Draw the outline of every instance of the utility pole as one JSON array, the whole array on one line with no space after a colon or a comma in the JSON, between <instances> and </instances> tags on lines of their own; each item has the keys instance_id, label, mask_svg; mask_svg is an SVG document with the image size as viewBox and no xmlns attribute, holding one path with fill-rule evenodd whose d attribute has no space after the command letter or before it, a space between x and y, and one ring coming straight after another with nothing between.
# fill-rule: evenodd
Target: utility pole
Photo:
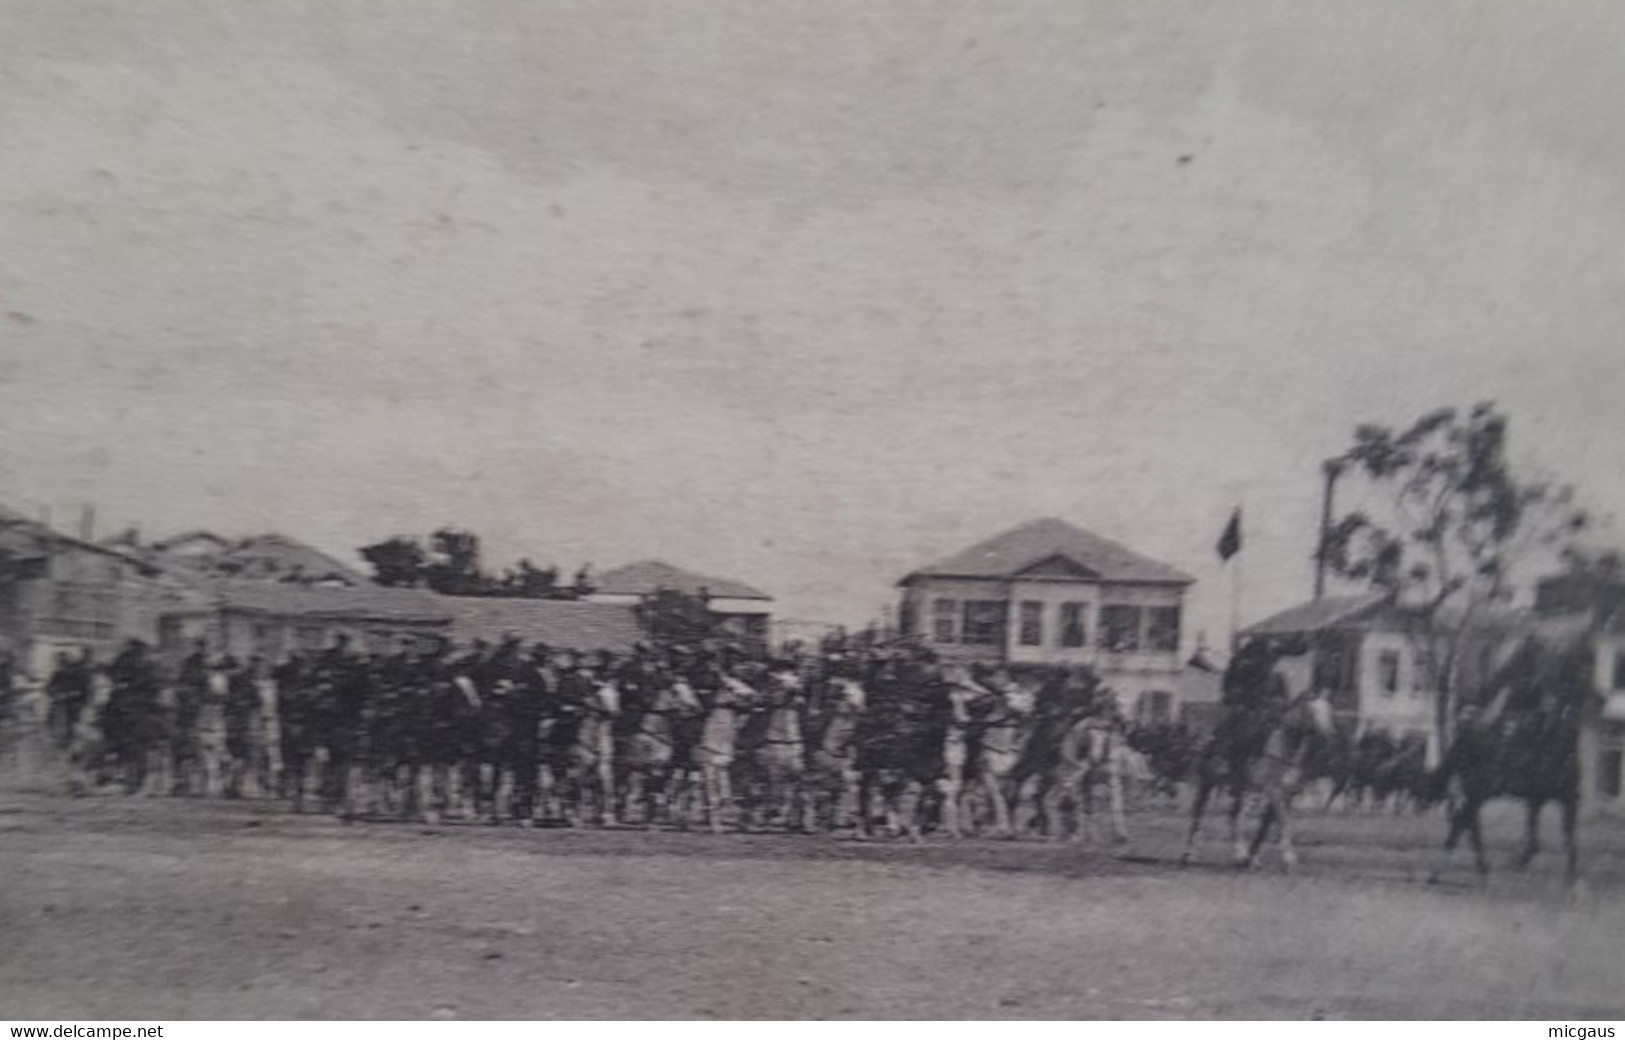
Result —
<instances>
[{"instance_id":1,"label":"utility pole","mask_svg":"<svg viewBox=\"0 0 1625 1040\"><path fill-rule=\"evenodd\" d=\"M1322 468L1324 480L1320 527L1315 560L1314 600L1324 598L1328 562L1327 554L1332 522L1335 484L1348 463L1346 456L1323 461Z\"/></svg>"}]
</instances>

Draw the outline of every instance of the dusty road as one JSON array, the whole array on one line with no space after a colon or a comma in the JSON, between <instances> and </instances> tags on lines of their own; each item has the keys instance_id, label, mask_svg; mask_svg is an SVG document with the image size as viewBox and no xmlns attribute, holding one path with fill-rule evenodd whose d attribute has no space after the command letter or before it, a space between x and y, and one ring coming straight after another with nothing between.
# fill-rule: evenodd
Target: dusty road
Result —
<instances>
[{"instance_id":1,"label":"dusty road","mask_svg":"<svg viewBox=\"0 0 1625 1040\"><path fill-rule=\"evenodd\" d=\"M1134 816L1135 844L1127 850L986 841L913 846L798 837L495 830L468 826L341 825L326 818L289 816L280 806L0 794L0 1019L400 1017L913 1017L1472 1017L1569 1019L1625 1016L1625 839L1617 825L1588 831L1589 893L1570 901L1548 856L1527 876L1498 875L1486 894L1469 885L1466 861L1445 887L1422 884L1439 821L1310 816L1302 825L1305 868L1296 876L1223 870L1221 844L1207 846L1208 866L1176 869L1180 821L1166 813ZM1491 821L1500 862L1518 835L1517 818L1502 812Z\"/></svg>"}]
</instances>

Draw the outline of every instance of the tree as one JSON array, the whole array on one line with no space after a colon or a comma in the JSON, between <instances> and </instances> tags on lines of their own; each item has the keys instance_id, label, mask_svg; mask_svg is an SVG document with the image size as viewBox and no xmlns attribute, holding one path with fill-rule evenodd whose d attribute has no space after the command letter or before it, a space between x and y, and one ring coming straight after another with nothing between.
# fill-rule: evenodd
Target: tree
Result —
<instances>
[{"instance_id":1,"label":"tree","mask_svg":"<svg viewBox=\"0 0 1625 1040\"><path fill-rule=\"evenodd\" d=\"M359 553L373 569L373 581L380 585L392 587L415 587L421 584L425 578L426 554L418 539L402 536L398 536L360 548Z\"/></svg>"},{"instance_id":2,"label":"tree","mask_svg":"<svg viewBox=\"0 0 1625 1040\"><path fill-rule=\"evenodd\" d=\"M643 599L636 609L638 621L651 642L662 647L678 644L697 644L719 635L718 623L705 598L670 589L660 589Z\"/></svg>"},{"instance_id":3,"label":"tree","mask_svg":"<svg viewBox=\"0 0 1625 1040\"><path fill-rule=\"evenodd\" d=\"M1380 506L1376 513L1357 510L1342 516L1328 531L1320 552L1333 573L1385 592L1415 619L1413 644L1430 689L1437 691L1435 721L1441 741L1448 740L1455 695L1455 679L1463 640L1487 607L1512 599L1514 573L1535 551L1560 555L1588 524L1584 512L1575 507L1572 488L1514 475L1507 460L1508 420L1492 403L1480 403L1464 416L1449 407L1430 412L1402 431L1374 424L1357 427L1352 447L1336 462L1364 477Z\"/></svg>"},{"instance_id":4,"label":"tree","mask_svg":"<svg viewBox=\"0 0 1625 1040\"><path fill-rule=\"evenodd\" d=\"M480 545L478 536L471 532L450 528L442 528L432 533L428 560L424 572L426 582L434 591L449 595L471 596L488 594L495 584L480 570Z\"/></svg>"}]
</instances>

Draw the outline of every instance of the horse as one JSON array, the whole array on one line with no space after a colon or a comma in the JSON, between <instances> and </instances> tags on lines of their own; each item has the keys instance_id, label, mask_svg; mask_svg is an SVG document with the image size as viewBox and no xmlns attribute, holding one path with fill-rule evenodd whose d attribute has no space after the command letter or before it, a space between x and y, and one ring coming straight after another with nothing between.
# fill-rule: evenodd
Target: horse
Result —
<instances>
[{"instance_id":1,"label":"horse","mask_svg":"<svg viewBox=\"0 0 1625 1040\"><path fill-rule=\"evenodd\" d=\"M1225 671L1225 711L1215 732L1201 752L1196 767L1197 787L1181 865L1191 862L1205 809L1213 790L1223 787L1232 796L1229 817L1230 837L1237 866L1253 867L1271 826L1279 824L1283 867L1291 871L1298 860L1292 842L1290 803L1315 766L1324 767L1324 756L1318 762L1315 757L1331 739L1332 725L1330 706L1324 699L1305 694L1292 698L1277 665L1282 658L1302 651L1300 647L1280 645L1266 639L1255 639L1241 648ZM1239 819L1249 789L1259 790L1266 804L1251 843L1244 843L1240 835Z\"/></svg>"},{"instance_id":2,"label":"horse","mask_svg":"<svg viewBox=\"0 0 1625 1040\"><path fill-rule=\"evenodd\" d=\"M1489 868L1483 845L1480 817L1483 804L1497 797L1509 797L1523 801L1526 811L1525 843L1513 866L1525 869L1539 851L1539 815L1549 801L1559 805L1566 857L1565 878L1572 887L1579 883L1578 805L1580 793L1579 738L1584 715L1594 694L1593 653L1589 639L1575 631L1557 631L1526 634L1487 687L1495 695L1489 707L1465 706L1456 735L1432 781L1432 794L1442 795L1454 780L1459 792L1448 813L1449 824L1444 849L1428 880L1436 884L1448 867L1453 850L1465 833L1471 840L1480 884L1487 883Z\"/></svg>"},{"instance_id":3,"label":"horse","mask_svg":"<svg viewBox=\"0 0 1625 1040\"><path fill-rule=\"evenodd\" d=\"M808 745L805 772L808 813L812 827L834 830L853 817L855 807L852 803L858 780L855 758L855 742L859 721L865 709L867 694L862 684L852 677L837 676L827 680L824 701L827 706L822 715L816 737Z\"/></svg>"},{"instance_id":4,"label":"horse","mask_svg":"<svg viewBox=\"0 0 1625 1040\"><path fill-rule=\"evenodd\" d=\"M676 733L681 720L701 715L705 709L688 681L679 678L657 684L653 695L624 745L621 763L625 773L623 819L633 806L640 806L645 827L652 828L656 822L659 809L665 808L670 816L670 787L674 776L678 751Z\"/></svg>"}]
</instances>

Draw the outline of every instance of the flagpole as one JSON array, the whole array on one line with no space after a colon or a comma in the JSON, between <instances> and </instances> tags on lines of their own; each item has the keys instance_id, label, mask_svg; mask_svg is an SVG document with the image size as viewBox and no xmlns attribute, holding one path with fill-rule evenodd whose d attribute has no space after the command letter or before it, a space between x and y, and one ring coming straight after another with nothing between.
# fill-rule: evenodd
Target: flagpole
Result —
<instances>
[{"instance_id":1,"label":"flagpole","mask_svg":"<svg viewBox=\"0 0 1625 1040\"><path fill-rule=\"evenodd\" d=\"M1230 629L1230 651L1233 656L1237 648L1240 628L1239 624L1240 594L1242 579L1242 562L1243 552L1238 551L1229 563L1231 594Z\"/></svg>"}]
</instances>

